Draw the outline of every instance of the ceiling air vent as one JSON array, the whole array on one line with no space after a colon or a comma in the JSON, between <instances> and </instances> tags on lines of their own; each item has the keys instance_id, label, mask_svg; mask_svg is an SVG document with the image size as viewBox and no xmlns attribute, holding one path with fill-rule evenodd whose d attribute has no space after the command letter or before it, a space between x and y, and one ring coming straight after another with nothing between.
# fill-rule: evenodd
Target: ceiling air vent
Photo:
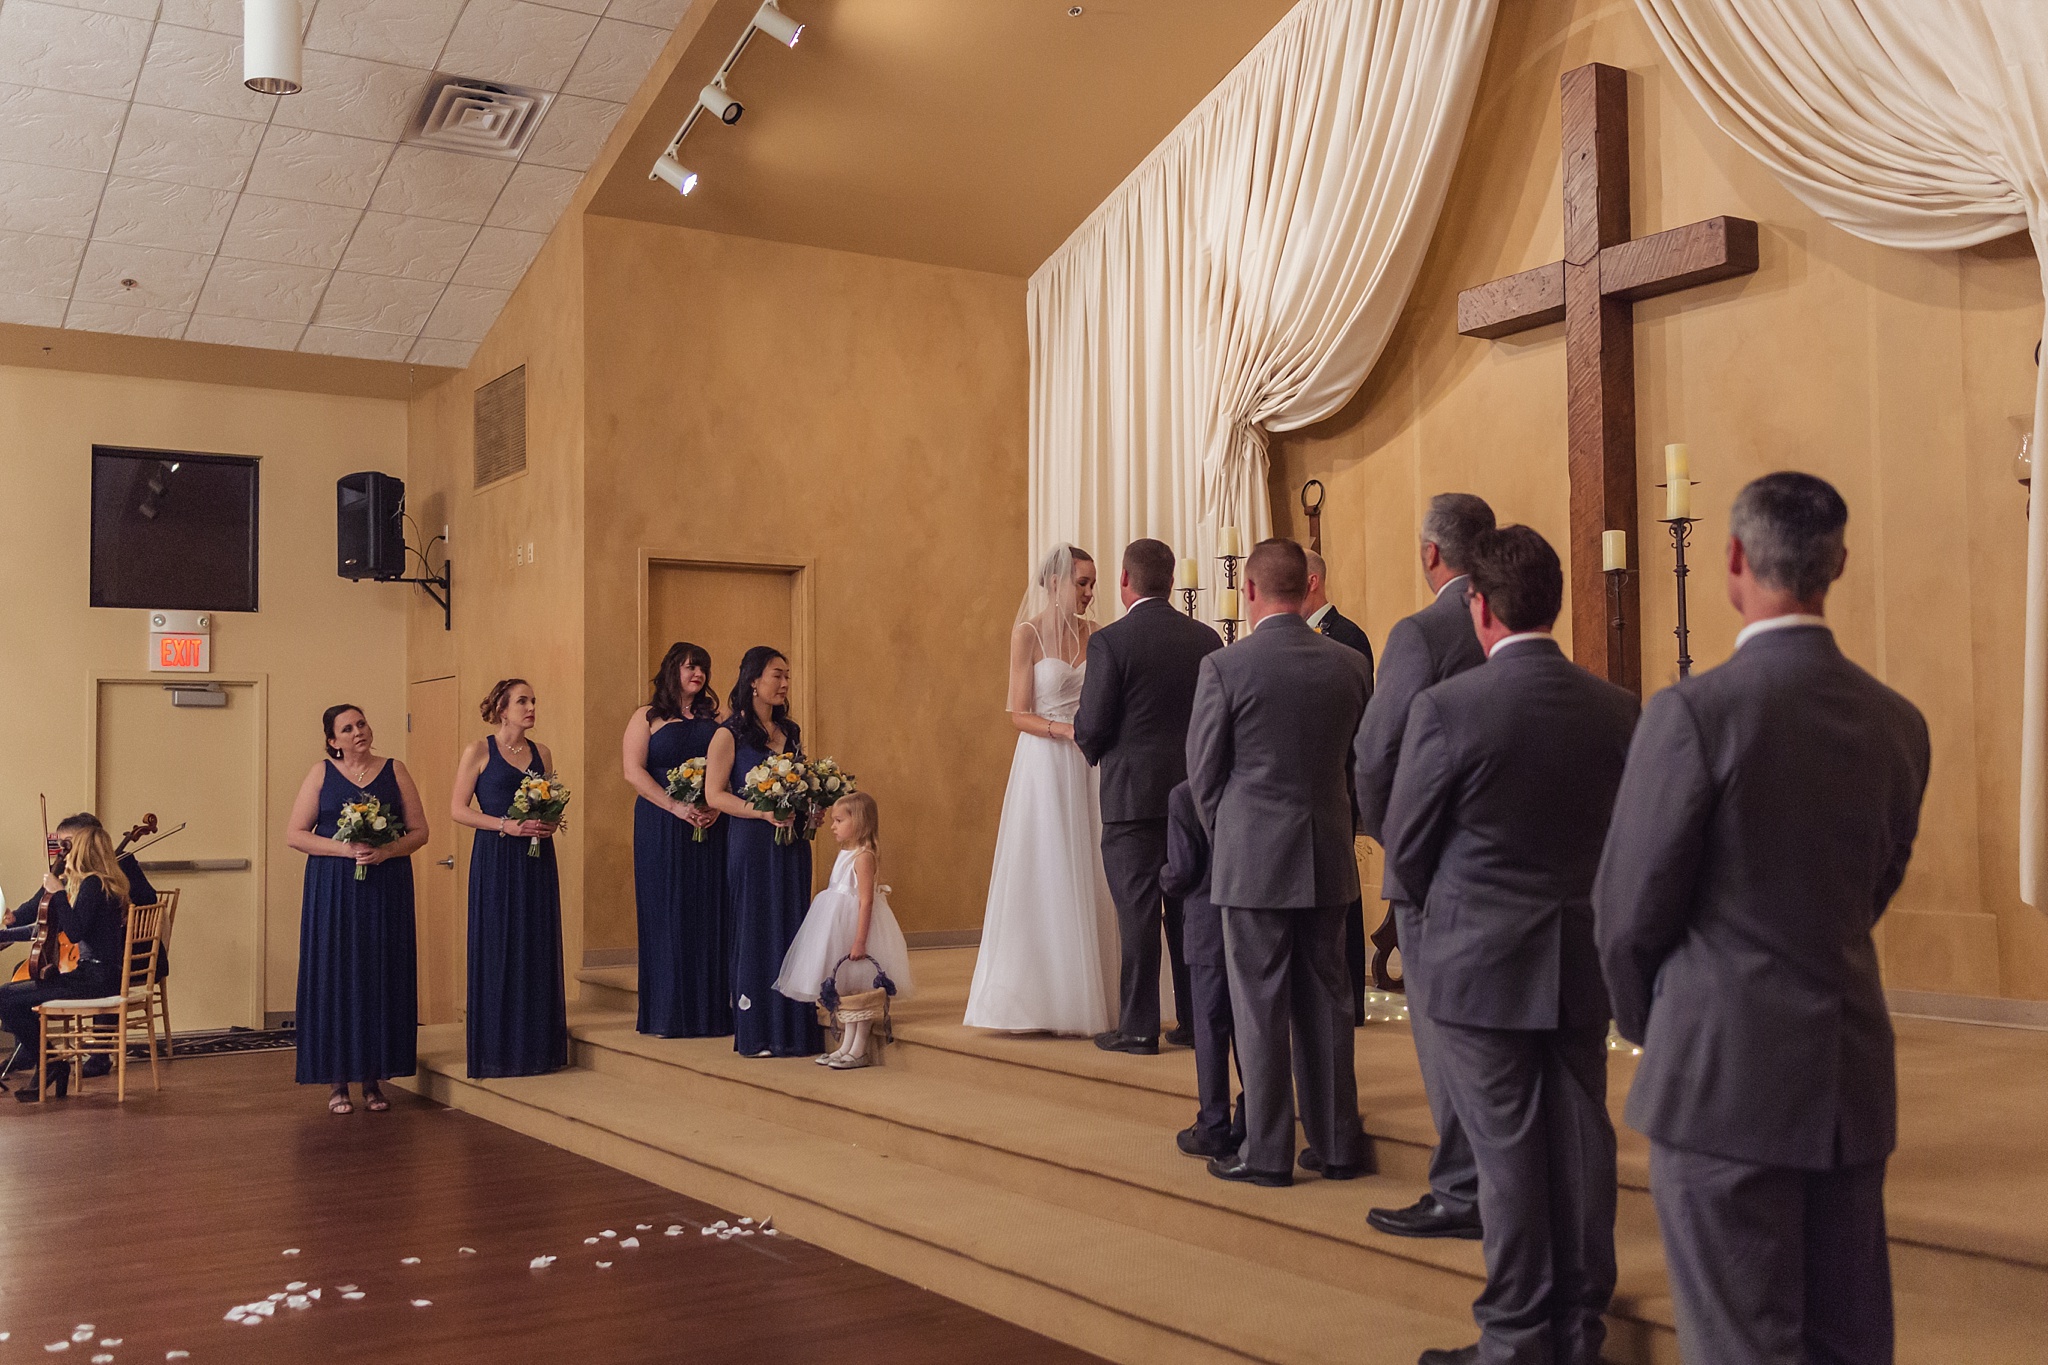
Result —
<instances>
[{"instance_id":1,"label":"ceiling air vent","mask_svg":"<svg viewBox=\"0 0 2048 1365\"><path fill-rule=\"evenodd\" d=\"M553 96L547 92L511 85L437 73L433 77L406 139L410 143L475 155L515 159L523 153Z\"/></svg>"},{"instance_id":2,"label":"ceiling air vent","mask_svg":"<svg viewBox=\"0 0 2048 1365\"><path fill-rule=\"evenodd\" d=\"M526 395L523 365L477 389L474 396L474 488L480 488L526 470Z\"/></svg>"}]
</instances>

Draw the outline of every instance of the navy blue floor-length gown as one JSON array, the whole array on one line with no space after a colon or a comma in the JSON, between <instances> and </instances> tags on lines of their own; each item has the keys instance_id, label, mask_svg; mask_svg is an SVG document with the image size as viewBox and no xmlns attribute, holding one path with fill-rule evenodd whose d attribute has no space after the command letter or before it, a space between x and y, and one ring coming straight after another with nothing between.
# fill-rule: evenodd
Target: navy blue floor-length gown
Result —
<instances>
[{"instance_id":1,"label":"navy blue floor-length gown","mask_svg":"<svg viewBox=\"0 0 2048 1365\"><path fill-rule=\"evenodd\" d=\"M531 839L482 829L475 832L469 876L467 1050L470 1077L500 1077L542 1074L567 1065L568 1047L559 892L554 841L541 839L539 857L528 857ZM506 815L525 775L542 775L537 747L524 773L507 762L490 736L488 760L475 785L478 808L493 819Z\"/></svg>"},{"instance_id":2,"label":"navy blue floor-length gown","mask_svg":"<svg viewBox=\"0 0 2048 1365\"><path fill-rule=\"evenodd\" d=\"M813 1005L788 999L772 989L786 954L806 914L811 896L811 844L798 834L787 844L776 844L774 825L758 819L732 819L727 838L727 897L732 913L734 944L732 985L735 1050L743 1055L808 1056L823 1052L822 1032ZM770 756L766 749L742 736L735 726L736 755L729 785L740 787L749 771ZM789 750L800 752L800 732L794 722L783 722Z\"/></svg>"},{"instance_id":3,"label":"navy blue floor-length gown","mask_svg":"<svg viewBox=\"0 0 2048 1365\"><path fill-rule=\"evenodd\" d=\"M303 1084L337 1084L379 1081L415 1073L418 1018L414 888L410 858L392 858L368 868L364 880L355 879L356 864L350 857L309 856L304 877L296 1015L296 1080ZM389 760L364 789L347 780L331 761L326 764L314 833L333 839L343 804L369 793L395 813L403 810L394 764Z\"/></svg>"},{"instance_id":4,"label":"navy blue floor-length gown","mask_svg":"<svg viewBox=\"0 0 2048 1365\"><path fill-rule=\"evenodd\" d=\"M634 812L634 858L638 927L638 1032L667 1037L725 1036L733 1032L730 979L731 933L725 896L728 819L719 819L697 842L695 827L640 797ZM664 724L650 734L646 766L657 785L666 787L668 773L688 760L706 756L716 720L687 716Z\"/></svg>"}]
</instances>

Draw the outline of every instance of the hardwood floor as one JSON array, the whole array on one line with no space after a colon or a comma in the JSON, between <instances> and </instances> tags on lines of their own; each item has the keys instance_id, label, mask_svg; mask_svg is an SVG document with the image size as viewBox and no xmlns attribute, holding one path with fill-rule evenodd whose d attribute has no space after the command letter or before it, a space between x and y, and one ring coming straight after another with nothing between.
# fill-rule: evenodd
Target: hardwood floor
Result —
<instances>
[{"instance_id":1,"label":"hardwood floor","mask_svg":"<svg viewBox=\"0 0 2048 1365\"><path fill-rule=\"evenodd\" d=\"M324 1111L325 1088L293 1086L291 1052L181 1060L158 1095L131 1069L129 1103L116 1107L110 1081L95 1081L85 1097L27 1107L0 1096L0 1316L1 1352L21 1360L91 1324L94 1344L75 1344L57 1359L80 1365L104 1353L124 1365L187 1351L191 1362L388 1361L506 1365L651 1361L1023 1363L1059 1365L1096 1359L788 1237L707 1238L699 1227L773 1209L717 1210L475 1118L390 1089L391 1112L333 1117ZM255 1328L224 1321L229 1309L283 1291L294 1281L323 1292L307 1309L278 1308ZM543 1271L528 1264L542 1254L560 1258ZM342 1286L356 1285L365 1297L345 1301ZM608 1228L619 1236L584 1245Z\"/></svg>"}]
</instances>

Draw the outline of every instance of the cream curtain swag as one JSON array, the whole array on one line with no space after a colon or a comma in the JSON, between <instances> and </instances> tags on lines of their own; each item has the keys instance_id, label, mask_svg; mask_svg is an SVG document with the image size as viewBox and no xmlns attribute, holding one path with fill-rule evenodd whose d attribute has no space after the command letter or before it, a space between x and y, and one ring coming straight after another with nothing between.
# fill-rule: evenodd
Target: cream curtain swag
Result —
<instances>
[{"instance_id":1,"label":"cream curtain swag","mask_svg":"<svg viewBox=\"0 0 2048 1365\"><path fill-rule=\"evenodd\" d=\"M1494 18L1496 0L1303 0L1031 277L1027 303L1031 373L1029 526L1033 559L1059 540L1092 549L1110 571L1129 540L1150 535L1207 558L1219 524L1240 525L1249 540L1269 532L1265 433L1299 428L1333 414L1351 398L1377 359L1402 311L1432 236L1466 126Z\"/></svg>"},{"instance_id":2,"label":"cream curtain swag","mask_svg":"<svg viewBox=\"0 0 2048 1365\"><path fill-rule=\"evenodd\" d=\"M2027 229L2044 264L2048 266L2048 4L2041 0L1637 0L1666 57L1718 126L1771 169L1795 196L1833 224L1875 243L1924 250L1957 249ZM2023 679L2019 878L2022 898L2039 907L2048 865L2048 497L2035 496L2029 526ZM2036 386L2034 432L2048 432L2048 387Z\"/></svg>"}]
</instances>

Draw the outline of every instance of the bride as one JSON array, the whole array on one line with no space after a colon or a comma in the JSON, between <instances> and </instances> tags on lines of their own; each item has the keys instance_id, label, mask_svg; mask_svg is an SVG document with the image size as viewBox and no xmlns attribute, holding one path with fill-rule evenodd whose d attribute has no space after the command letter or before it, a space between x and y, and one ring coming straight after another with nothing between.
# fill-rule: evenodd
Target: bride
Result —
<instances>
[{"instance_id":1,"label":"bride","mask_svg":"<svg viewBox=\"0 0 2048 1365\"><path fill-rule=\"evenodd\" d=\"M1096 585L1097 567L1086 551L1062 545L1046 556L1024 601L1011 637L1008 712L1020 734L1003 806L979 951L964 1022L980 1028L1090 1035L1115 1027L1119 948L1115 911L1102 868L1097 778L1073 740L1092 624L1086 619Z\"/></svg>"}]
</instances>

